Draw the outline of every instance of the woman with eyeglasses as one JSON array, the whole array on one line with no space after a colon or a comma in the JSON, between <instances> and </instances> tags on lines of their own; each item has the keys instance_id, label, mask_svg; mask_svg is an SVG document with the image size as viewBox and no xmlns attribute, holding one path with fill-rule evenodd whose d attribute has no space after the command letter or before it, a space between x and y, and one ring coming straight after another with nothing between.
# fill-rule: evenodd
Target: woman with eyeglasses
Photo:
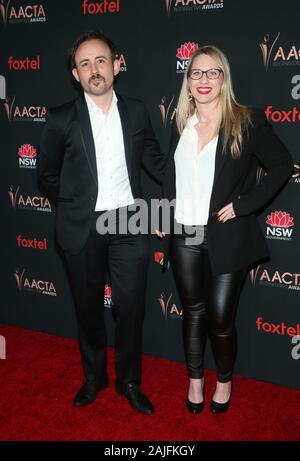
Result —
<instances>
[{"instance_id":1,"label":"woman with eyeglasses","mask_svg":"<svg viewBox=\"0 0 300 461\"><path fill-rule=\"evenodd\" d=\"M164 197L170 201L176 199L175 210L171 219L171 231L168 236L163 232L157 232L161 237L166 236L166 262L169 254L183 310L183 338L189 381L186 405L191 413L200 413L204 407L204 366L203 361L206 339L210 337L217 373L216 387L210 403L211 413L222 413L229 408L232 388L232 378L237 346L235 319L240 291L249 266L269 255L266 243L255 214L269 203L284 184L293 170L293 163L290 155L267 121L263 111L251 109L238 103L233 93L229 63L223 52L213 46L204 46L197 49L191 58L181 88L163 185ZM260 182L256 184L257 165L261 163L267 173ZM196 237L191 238L192 231Z\"/></svg>"}]
</instances>

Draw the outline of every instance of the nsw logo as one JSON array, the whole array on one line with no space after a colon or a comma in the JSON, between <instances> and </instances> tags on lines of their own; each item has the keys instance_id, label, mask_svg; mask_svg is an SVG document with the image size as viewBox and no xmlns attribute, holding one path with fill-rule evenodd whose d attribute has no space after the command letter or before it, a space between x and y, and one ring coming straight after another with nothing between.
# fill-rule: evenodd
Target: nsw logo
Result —
<instances>
[{"instance_id":1,"label":"nsw logo","mask_svg":"<svg viewBox=\"0 0 300 461\"><path fill-rule=\"evenodd\" d=\"M268 215L266 222L267 226L266 233L266 237L269 239L282 240L291 241L292 237L294 222L294 218L288 213L284 211L276 211Z\"/></svg>"}]
</instances>

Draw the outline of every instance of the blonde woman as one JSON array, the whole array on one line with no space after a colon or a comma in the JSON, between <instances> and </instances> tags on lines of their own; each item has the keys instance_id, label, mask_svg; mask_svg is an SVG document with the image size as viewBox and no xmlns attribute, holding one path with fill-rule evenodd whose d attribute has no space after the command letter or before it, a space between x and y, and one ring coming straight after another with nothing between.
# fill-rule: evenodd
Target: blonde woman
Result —
<instances>
[{"instance_id":1,"label":"blonde woman","mask_svg":"<svg viewBox=\"0 0 300 461\"><path fill-rule=\"evenodd\" d=\"M222 413L230 407L232 376L236 353L235 316L242 284L250 265L270 255L255 214L271 201L292 172L293 166L291 157L266 120L263 111L251 109L238 103L234 97L228 61L223 52L213 46L203 46L196 50L191 59L181 89L163 186L164 197L170 201L176 199L175 213L171 221L171 233L166 236L166 254L170 256L176 283L183 308L183 337L189 380L189 386L186 403L188 410L192 413L199 413L204 408L204 376L203 359L206 339L209 334L216 364L217 374L216 388L210 403L211 413ZM262 164L268 174L256 185L257 164ZM196 243L186 239L192 230L203 237Z\"/></svg>"}]
</instances>

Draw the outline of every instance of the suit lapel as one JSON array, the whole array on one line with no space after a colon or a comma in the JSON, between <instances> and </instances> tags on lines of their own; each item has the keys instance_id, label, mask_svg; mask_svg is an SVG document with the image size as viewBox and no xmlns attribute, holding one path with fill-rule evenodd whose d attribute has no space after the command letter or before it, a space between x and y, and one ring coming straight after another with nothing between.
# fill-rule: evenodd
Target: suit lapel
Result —
<instances>
[{"instance_id":1,"label":"suit lapel","mask_svg":"<svg viewBox=\"0 0 300 461\"><path fill-rule=\"evenodd\" d=\"M87 105L83 97L79 97L76 102L77 110L79 125L79 132L83 146L93 178L98 188L98 186L96 156L95 146L92 129L89 115Z\"/></svg>"},{"instance_id":2,"label":"suit lapel","mask_svg":"<svg viewBox=\"0 0 300 461\"><path fill-rule=\"evenodd\" d=\"M130 181L132 170L132 137L129 112L126 104L123 98L118 94L117 95L118 100L117 105L119 112L121 123L123 134L124 146L126 163L128 172L129 179Z\"/></svg>"},{"instance_id":3,"label":"suit lapel","mask_svg":"<svg viewBox=\"0 0 300 461\"><path fill-rule=\"evenodd\" d=\"M215 168L213 185L213 189L214 189L216 185L221 172L224 166L227 156L226 149L224 152L223 149L223 134L222 129L219 133L219 135L216 149L215 162Z\"/></svg>"}]
</instances>

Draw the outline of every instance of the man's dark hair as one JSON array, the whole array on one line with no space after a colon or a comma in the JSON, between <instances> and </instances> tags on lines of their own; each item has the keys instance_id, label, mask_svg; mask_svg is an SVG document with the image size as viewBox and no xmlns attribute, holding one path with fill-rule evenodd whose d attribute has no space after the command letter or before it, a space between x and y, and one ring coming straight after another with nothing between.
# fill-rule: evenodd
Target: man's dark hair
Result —
<instances>
[{"instance_id":1,"label":"man's dark hair","mask_svg":"<svg viewBox=\"0 0 300 461\"><path fill-rule=\"evenodd\" d=\"M109 38L104 34L101 32L97 30L92 30L85 32L78 37L73 44L70 50L70 61L71 69L76 68L75 56L76 52L81 44L87 41L93 40L95 39L103 41L109 48L111 53L111 57L112 61L114 61L118 55L116 46L115 45L110 38Z\"/></svg>"}]
</instances>

